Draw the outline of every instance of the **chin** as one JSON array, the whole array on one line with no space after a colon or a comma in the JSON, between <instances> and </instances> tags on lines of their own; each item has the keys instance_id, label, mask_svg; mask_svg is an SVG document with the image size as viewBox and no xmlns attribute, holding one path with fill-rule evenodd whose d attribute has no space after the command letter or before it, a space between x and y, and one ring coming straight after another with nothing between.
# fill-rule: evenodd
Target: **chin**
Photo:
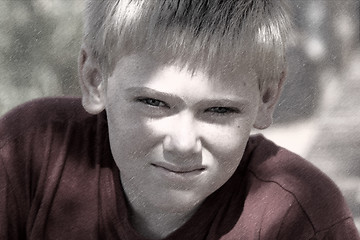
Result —
<instances>
[{"instance_id":1,"label":"chin","mask_svg":"<svg viewBox=\"0 0 360 240\"><path fill-rule=\"evenodd\" d=\"M191 190L169 190L155 197L153 206L162 211L166 212L181 213L185 213L193 211L198 208L201 203L205 200L206 196L199 196L199 194L194 192L194 190L190 191Z\"/></svg>"}]
</instances>

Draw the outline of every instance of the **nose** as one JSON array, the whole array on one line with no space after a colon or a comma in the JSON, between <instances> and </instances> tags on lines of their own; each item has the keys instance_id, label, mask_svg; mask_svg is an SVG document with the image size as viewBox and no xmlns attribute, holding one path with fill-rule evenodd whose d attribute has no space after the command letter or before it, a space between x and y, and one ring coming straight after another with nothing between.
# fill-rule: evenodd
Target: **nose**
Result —
<instances>
[{"instance_id":1,"label":"nose","mask_svg":"<svg viewBox=\"0 0 360 240\"><path fill-rule=\"evenodd\" d=\"M174 118L170 128L163 141L163 146L165 151L170 152L179 156L185 157L200 152L202 147L201 141L198 135L196 127L196 123L194 117L191 113L185 112L186 113L179 114Z\"/></svg>"}]
</instances>

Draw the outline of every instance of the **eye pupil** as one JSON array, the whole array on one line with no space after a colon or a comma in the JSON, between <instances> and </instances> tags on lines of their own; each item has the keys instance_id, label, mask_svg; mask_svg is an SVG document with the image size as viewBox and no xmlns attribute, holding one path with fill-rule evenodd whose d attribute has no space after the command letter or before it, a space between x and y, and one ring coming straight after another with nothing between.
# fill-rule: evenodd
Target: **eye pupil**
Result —
<instances>
[{"instance_id":1,"label":"eye pupil","mask_svg":"<svg viewBox=\"0 0 360 240\"><path fill-rule=\"evenodd\" d=\"M232 108L228 107L212 107L206 110L206 112L208 112L216 114L224 114L239 113L239 110L237 109Z\"/></svg>"},{"instance_id":2,"label":"eye pupil","mask_svg":"<svg viewBox=\"0 0 360 240\"><path fill-rule=\"evenodd\" d=\"M222 107L216 107L215 106L214 111L220 113L224 113L229 111L229 109Z\"/></svg>"},{"instance_id":3,"label":"eye pupil","mask_svg":"<svg viewBox=\"0 0 360 240\"><path fill-rule=\"evenodd\" d=\"M152 105L159 105L160 102L158 100L152 99L148 99L147 102L148 103Z\"/></svg>"},{"instance_id":4,"label":"eye pupil","mask_svg":"<svg viewBox=\"0 0 360 240\"><path fill-rule=\"evenodd\" d=\"M162 101L156 99L150 98L139 98L138 101L150 106L157 107L167 107L168 105Z\"/></svg>"},{"instance_id":5,"label":"eye pupil","mask_svg":"<svg viewBox=\"0 0 360 240\"><path fill-rule=\"evenodd\" d=\"M149 99L151 98L147 99L142 100L147 104L154 106L160 106L161 102L160 101L155 99Z\"/></svg>"}]
</instances>

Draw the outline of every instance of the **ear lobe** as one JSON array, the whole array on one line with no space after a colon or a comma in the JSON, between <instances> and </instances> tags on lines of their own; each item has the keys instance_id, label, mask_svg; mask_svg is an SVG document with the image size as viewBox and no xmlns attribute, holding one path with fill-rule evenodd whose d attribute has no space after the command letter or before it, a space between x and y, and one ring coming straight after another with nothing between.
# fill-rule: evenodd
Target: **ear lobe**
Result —
<instances>
[{"instance_id":1,"label":"ear lobe","mask_svg":"<svg viewBox=\"0 0 360 240\"><path fill-rule=\"evenodd\" d=\"M97 63L87 52L85 48L82 48L80 53L79 60L79 78L82 94L82 104L86 111L92 114L97 114L105 109L105 93L104 84L100 70L100 69Z\"/></svg>"},{"instance_id":2,"label":"ear lobe","mask_svg":"<svg viewBox=\"0 0 360 240\"><path fill-rule=\"evenodd\" d=\"M273 84L268 87L262 95L261 98L256 119L253 126L258 129L264 129L268 127L272 124L273 120L273 113L275 109L277 103L281 94L281 92L285 79L286 75L285 71L283 71L279 80Z\"/></svg>"},{"instance_id":3,"label":"ear lobe","mask_svg":"<svg viewBox=\"0 0 360 240\"><path fill-rule=\"evenodd\" d=\"M274 109L275 108L269 108L264 105L266 104L261 104L259 107L257 116L255 121L253 125L254 128L261 129L265 129L269 127L272 123L273 121L273 117L272 117Z\"/></svg>"}]
</instances>

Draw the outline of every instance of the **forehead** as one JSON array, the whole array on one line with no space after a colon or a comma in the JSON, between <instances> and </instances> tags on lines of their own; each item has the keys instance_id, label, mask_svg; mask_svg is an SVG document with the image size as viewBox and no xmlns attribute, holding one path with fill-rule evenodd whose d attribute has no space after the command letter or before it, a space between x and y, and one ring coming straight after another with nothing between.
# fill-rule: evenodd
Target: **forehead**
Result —
<instances>
[{"instance_id":1,"label":"forehead","mask_svg":"<svg viewBox=\"0 0 360 240\"><path fill-rule=\"evenodd\" d=\"M144 86L161 90L165 90L169 86L175 89L180 89L186 85L189 87L191 86L205 88L210 85L214 88L219 90L223 88L229 88L236 91L240 88L249 87L254 88L258 88L257 76L254 70L245 63L239 63L235 65L225 65L220 72L215 75L211 75L208 71L198 68L177 62L167 63L147 54L133 54L121 58L117 63L113 72L110 78L114 79L119 86L127 87L134 86Z\"/></svg>"}]
</instances>

